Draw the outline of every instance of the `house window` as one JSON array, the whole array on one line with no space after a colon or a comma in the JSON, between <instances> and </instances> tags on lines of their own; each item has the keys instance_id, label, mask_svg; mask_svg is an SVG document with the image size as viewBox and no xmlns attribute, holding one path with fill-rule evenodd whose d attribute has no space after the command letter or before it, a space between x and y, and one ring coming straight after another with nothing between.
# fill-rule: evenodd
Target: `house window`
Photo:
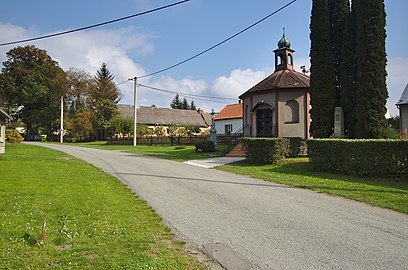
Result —
<instances>
[{"instance_id":1,"label":"house window","mask_svg":"<svg viewBox=\"0 0 408 270\"><path fill-rule=\"evenodd\" d=\"M225 125L225 134L231 134L232 130L232 124L229 124Z\"/></svg>"},{"instance_id":2,"label":"house window","mask_svg":"<svg viewBox=\"0 0 408 270\"><path fill-rule=\"evenodd\" d=\"M285 105L285 123L299 123L299 104L297 101L293 100L289 100Z\"/></svg>"}]
</instances>

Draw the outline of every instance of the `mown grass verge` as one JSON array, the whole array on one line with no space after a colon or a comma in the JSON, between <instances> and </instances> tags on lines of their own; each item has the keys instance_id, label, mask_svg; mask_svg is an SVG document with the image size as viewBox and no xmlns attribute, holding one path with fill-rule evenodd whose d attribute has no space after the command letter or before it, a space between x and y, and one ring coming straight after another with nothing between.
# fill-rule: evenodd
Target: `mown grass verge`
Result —
<instances>
[{"instance_id":1,"label":"mown grass verge","mask_svg":"<svg viewBox=\"0 0 408 270\"><path fill-rule=\"evenodd\" d=\"M130 190L113 177L82 161L60 152L40 147L18 144L7 144L6 154L0 156L0 268L7 269L205 269L189 256L181 244L174 236L155 213L145 202L135 197ZM46 217L45 238L42 242L41 229Z\"/></svg>"},{"instance_id":2,"label":"mown grass verge","mask_svg":"<svg viewBox=\"0 0 408 270\"><path fill-rule=\"evenodd\" d=\"M181 162L190 160L201 159L212 157L217 157L224 156L227 152L227 145L218 145L218 150L213 153L201 153L195 151L195 146L187 145L176 145L172 146L168 145L155 145L151 146L143 145L134 146L128 145L109 145L104 141L98 141L100 142L74 143L69 143L68 145L84 147L88 147L95 148L103 150L121 150L130 153L140 154L144 155L153 156L159 158L167 159Z\"/></svg>"},{"instance_id":3,"label":"mown grass verge","mask_svg":"<svg viewBox=\"0 0 408 270\"><path fill-rule=\"evenodd\" d=\"M367 178L320 172L312 170L308 162L308 158L289 158L281 161L277 164L260 166L250 165L243 163L218 167L216 168L221 170L250 176L272 182L303 188L310 189L315 191L344 197L372 205L391 209L403 213L408 214L408 183L405 181L395 181L391 179Z\"/></svg>"}]
</instances>

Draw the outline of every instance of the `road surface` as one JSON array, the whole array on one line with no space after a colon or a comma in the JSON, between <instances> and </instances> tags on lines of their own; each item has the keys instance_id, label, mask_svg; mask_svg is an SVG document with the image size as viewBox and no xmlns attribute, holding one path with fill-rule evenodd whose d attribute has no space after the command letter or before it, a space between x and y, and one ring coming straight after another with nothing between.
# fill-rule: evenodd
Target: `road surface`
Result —
<instances>
[{"instance_id":1,"label":"road surface","mask_svg":"<svg viewBox=\"0 0 408 270\"><path fill-rule=\"evenodd\" d=\"M388 210L370 206L342 198L329 196L310 191L262 181L248 177L161 159L116 151L110 151L51 144L36 144L62 151L91 163L124 182L153 208L182 240L201 247L228 269L408 269L408 216Z\"/></svg>"}]
</instances>

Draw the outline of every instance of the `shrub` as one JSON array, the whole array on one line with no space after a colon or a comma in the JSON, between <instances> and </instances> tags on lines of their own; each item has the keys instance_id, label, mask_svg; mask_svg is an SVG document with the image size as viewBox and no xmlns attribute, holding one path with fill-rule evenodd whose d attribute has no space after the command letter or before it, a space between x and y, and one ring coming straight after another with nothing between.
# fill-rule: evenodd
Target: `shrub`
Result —
<instances>
[{"instance_id":1,"label":"shrub","mask_svg":"<svg viewBox=\"0 0 408 270\"><path fill-rule=\"evenodd\" d=\"M215 150L215 144L211 141L205 140L207 141L201 141L196 143L195 146L195 151L200 152L206 152L206 153L210 152L214 152Z\"/></svg>"},{"instance_id":2,"label":"shrub","mask_svg":"<svg viewBox=\"0 0 408 270\"><path fill-rule=\"evenodd\" d=\"M286 139L290 140L289 141L289 152L288 156L291 157L298 157L301 153L302 138L298 137L291 137Z\"/></svg>"},{"instance_id":3,"label":"shrub","mask_svg":"<svg viewBox=\"0 0 408 270\"><path fill-rule=\"evenodd\" d=\"M21 143L23 139L23 137L21 136L17 130L13 130L9 129L7 130L6 131L6 138L7 142L12 143Z\"/></svg>"},{"instance_id":4,"label":"shrub","mask_svg":"<svg viewBox=\"0 0 408 270\"><path fill-rule=\"evenodd\" d=\"M241 141L243 143L243 147L246 154L246 162L253 164L270 164L275 163L279 160L285 158L289 153L289 140L285 138L242 138Z\"/></svg>"},{"instance_id":5,"label":"shrub","mask_svg":"<svg viewBox=\"0 0 408 270\"><path fill-rule=\"evenodd\" d=\"M308 141L308 146L310 161L311 165L316 169L333 172L361 176L391 177L403 180L408 181L408 141L398 140L356 140L334 139L316 139Z\"/></svg>"}]
</instances>

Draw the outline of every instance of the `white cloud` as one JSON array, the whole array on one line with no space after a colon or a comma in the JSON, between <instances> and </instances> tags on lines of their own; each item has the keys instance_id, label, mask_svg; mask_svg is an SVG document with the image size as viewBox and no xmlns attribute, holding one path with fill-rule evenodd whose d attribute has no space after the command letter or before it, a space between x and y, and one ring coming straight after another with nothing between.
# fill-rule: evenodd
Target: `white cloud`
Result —
<instances>
[{"instance_id":1,"label":"white cloud","mask_svg":"<svg viewBox=\"0 0 408 270\"><path fill-rule=\"evenodd\" d=\"M261 80L265 78L268 75L264 72L260 71L253 71L250 69L240 70L242 69L235 69L227 76L223 76L219 77L214 81L213 86L211 92L219 96L231 98L236 98L238 101L238 96L240 95L253 86Z\"/></svg>"},{"instance_id":2,"label":"white cloud","mask_svg":"<svg viewBox=\"0 0 408 270\"><path fill-rule=\"evenodd\" d=\"M154 42L155 36L147 31L130 27L113 30L90 30L35 42L35 46L46 50L51 57L58 61L61 67L66 70L72 67L85 70L94 75L103 62L107 63L109 69L115 76L116 83L120 83L137 75L146 74L144 67L133 60L130 54L142 57L152 53L154 49ZM169 76L153 77L139 79L137 82L155 87L177 92L198 95L235 98L237 103L238 96L247 90L265 77L268 73L261 71L254 71L250 69L235 69L228 75L219 77L209 83L201 79L184 78L177 80ZM138 105L155 105L161 107L168 107L175 95L152 90L142 87L138 87ZM36 31L9 24L0 23L0 42L27 38L44 34ZM217 100L225 103L210 102L208 98L197 98L188 97L189 102L193 99L197 106L207 111L214 109L219 112L227 103L234 103L234 100ZM133 83L130 81L119 86L122 93L121 103L133 104ZM0 47L0 60L5 61L5 54L12 46Z\"/></svg>"}]
</instances>

